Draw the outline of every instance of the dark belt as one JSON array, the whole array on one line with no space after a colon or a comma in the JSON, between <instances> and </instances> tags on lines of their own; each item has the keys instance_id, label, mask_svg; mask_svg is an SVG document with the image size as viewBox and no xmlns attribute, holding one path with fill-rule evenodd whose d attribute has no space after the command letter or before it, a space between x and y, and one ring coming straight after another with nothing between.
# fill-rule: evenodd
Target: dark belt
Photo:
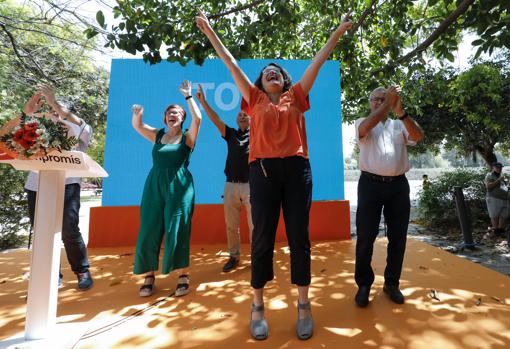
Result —
<instances>
[{"instance_id":1,"label":"dark belt","mask_svg":"<svg viewBox=\"0 0 510 349\"><path fill-rule=\"evenodd\" d=\"M382 176L368 172L364 171L361 171L362 175L367 177L375 181L384 182L392 182L400 179L405 178L405 175L403 174L396 176Z\"/></svg>"}]
</instances>

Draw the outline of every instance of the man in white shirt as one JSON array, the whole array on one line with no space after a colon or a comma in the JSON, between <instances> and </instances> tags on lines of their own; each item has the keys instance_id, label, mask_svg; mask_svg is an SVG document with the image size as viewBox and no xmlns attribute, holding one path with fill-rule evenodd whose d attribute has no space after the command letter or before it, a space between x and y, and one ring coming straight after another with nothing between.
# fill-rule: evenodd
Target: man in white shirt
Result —
<instances>
[{"instance_id":1,"label":"man in white shirt","mask_svg":"<svg viewBox=\"0 0 510 349\"><path fill-rule=\"evenodd\" d=\"M78 290L83 291L90 289L93 285L93 281L89 271L89 263L87 253L87 249L82 237L79 227L79 221L81 178L67 178L65 187L64 210L63 215L62 238L66 252L67 258L73 272L77 275L78 283ZM68 136L73 136L78 138L79 142L75 149L84 152L86 151L90 140L92 136L92 128L82 119L77 116L73 105L68 102L57 102L55 98L53 89L47 86L43 86L39 92L45 99L52 113L54 118L63 123L68 127ZM33 227L38 183L38 174L34 172L30 172L25 185L25 190L27 194L29 215L30 221ZM63 283L61 273L59 279L59 284Z\"/></svg>"},{"instance_id":2,"label":"man in white shirt","mask_svg":"<svg viewBox=\"0 0 510 349\"><path fill-rule=\"evenodd\" d=\"M410 211L409 184L404 174L410 169L407 151L407 145L414 145L423 139L423 132L419 126L403 109L397 85L387 89L379 87L370 94L370 105L371 113L365 118L358 119L355 124L357 141L360 149L359 164L361 174L358 186L358 203L356 215L356 226L357 232L355 278L359 289L355 297L356 304L360 307L366 307L369 302L370 288L374 280L374 274L371 264L374 243L379 231L381 212L383 212L388 229L387 265L384 273L385 281L383 290L393 302L400 304L404 303L404 297L399 289L399 283L405 250ZM395 113L399 120L387 118L391 111Z\"/></svg>"}]
</instances>

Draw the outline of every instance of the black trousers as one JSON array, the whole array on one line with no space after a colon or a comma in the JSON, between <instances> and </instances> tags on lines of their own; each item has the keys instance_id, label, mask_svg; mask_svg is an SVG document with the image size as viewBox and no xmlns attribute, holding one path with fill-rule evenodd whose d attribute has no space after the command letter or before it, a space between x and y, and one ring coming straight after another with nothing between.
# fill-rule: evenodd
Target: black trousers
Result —
<instances>
[{"instance_id":1,"label":"black trousers","mask_svg":"<svg viewBox=\"0 0 510 349\"><path fill-rule=\"evenodd\" d=\"M379 231L379 225L382 210L387 226L387 235L388 239L386 267L384 274L385 283L398 286L401 273L405 250L410 211L409 184L404 175L391 182L383 182L362 174L358 184L358 205L356 215L357 238L356 249L355 280L358 286L371 286L374 280L374 274L371 264L374 243Z\"/></svg>"},{"instance_id":2,"label":"black trousers","mask_svg":"<svg viewBox=\"0 0 510 349\"><path fill-rule=\"evenodd\" d=\"M77 183L65 185L65 192L63 216L62 237L68 261L74 273L81 273L89 270L89 264L86 245L83 240L79 227L80 191L80 185ZM29 216L32 227L34 222L35 211L37 192L29 190L25 190L27 194Z\"/></svg>"},{"instance_id":3,"label":"black trousers","mask_svg":"<svg viewBox=\"0 0 510 349\"><path fill-rule=\"evenodd\" d=\"M308 160L298 156L294 157L258 159L250 164L249 180L250 186L250 197L252 217L254 225L251 248L251 263L252 269L251 286L256 289L263 288L267 282L274 278L273 265L273 254L276 234L280 213L280 206L283 210L287 238L290 250L291 268L291 282L299 286L308 286L311 280L310 265L309 213L312 199L312 180L310 164Z\"/></svg>"}]
</instances>

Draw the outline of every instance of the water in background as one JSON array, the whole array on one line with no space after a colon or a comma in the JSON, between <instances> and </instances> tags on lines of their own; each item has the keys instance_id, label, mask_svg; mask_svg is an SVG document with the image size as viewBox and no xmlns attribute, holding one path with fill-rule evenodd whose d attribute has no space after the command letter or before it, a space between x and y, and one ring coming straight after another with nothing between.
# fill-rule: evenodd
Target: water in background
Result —
<instances>
[{"instance_id":1,"label":"water in background","mask_svg":"<svg viewBox=\"0 0 510 349\"><path fill-rule=\"evenodd\" d=\"M350 201L350 206L357 206L357 189L358 181L345 181L344 184L345 195L345 199ZM411 204L415 207L418 197L418 193L422 188L422 180L409 180Z\"/></svg>"}]
</instances>

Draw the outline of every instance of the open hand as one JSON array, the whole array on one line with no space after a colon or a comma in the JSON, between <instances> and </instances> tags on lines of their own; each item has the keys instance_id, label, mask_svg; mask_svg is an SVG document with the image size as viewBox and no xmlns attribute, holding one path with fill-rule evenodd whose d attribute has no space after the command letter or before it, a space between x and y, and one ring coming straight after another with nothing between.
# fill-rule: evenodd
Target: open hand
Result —
<instances>
[{"instance_id":1,"label":"open hand","mask_svg":"<svg viewBox=\"0 0 510 349\"><path fill-rule=\"evenodd\" d=\"M53 87L49 86L50 85L42 84L44 85L40 85L38 89L39 93L44 97L47 103L51 106L53 106L55 102L56 103L54 91Z\"/></svg>"},{"instance_id":2,"label":"open hand","mask_svg":"<svg viewBox=\"0 0 510 349\"><path fill-rule=\"evenodd\" d=\"M34 113L40 109L42 105L42 101L41 98L42 96L40 92L39 92L30 97L30 98L25 105L23 112L28 115L34 114Z\"/></svg>"},{"instance_id":3,"label":"open hand","mask_svg":"<svg viewBox=\"0 0 510 349\"><path fill-rule=\"evenodd\" d=\"M184 80L179 87L179 91L183 94L184 97L187 97L191 95L192 84L191 83L189 80Z\"/></svg>"}]
</instances>

